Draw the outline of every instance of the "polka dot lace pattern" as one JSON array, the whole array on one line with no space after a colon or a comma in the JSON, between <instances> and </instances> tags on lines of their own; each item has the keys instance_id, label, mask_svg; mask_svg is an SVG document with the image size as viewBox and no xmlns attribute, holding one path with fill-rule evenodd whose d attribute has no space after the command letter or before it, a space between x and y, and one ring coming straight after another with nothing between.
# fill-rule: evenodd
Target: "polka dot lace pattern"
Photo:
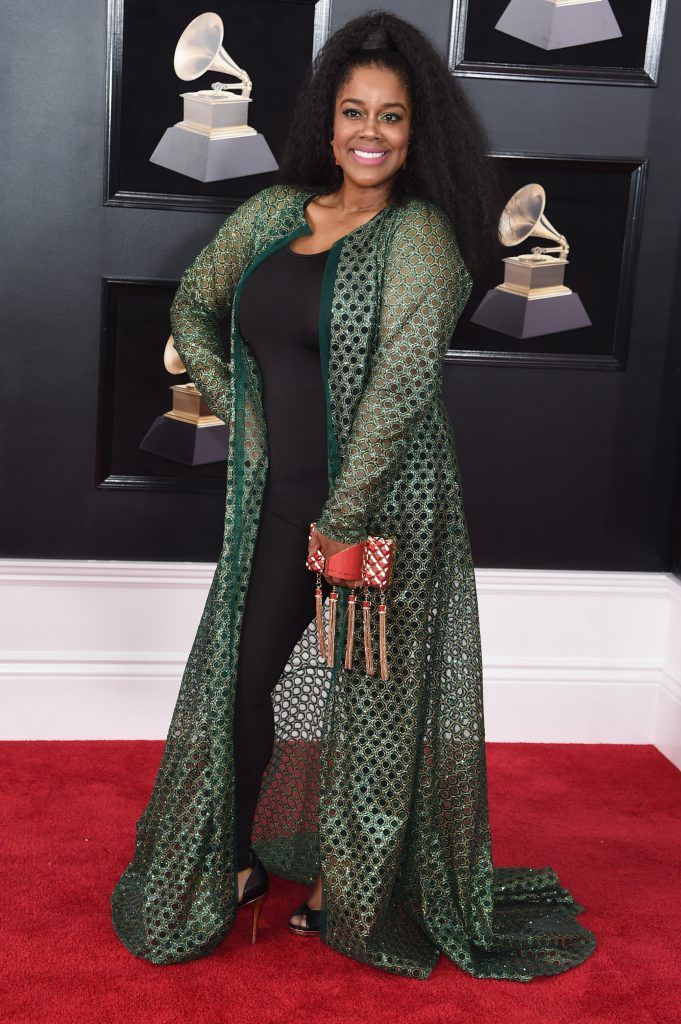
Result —
<instances>
[{"instance_id":1,"label":"polka dot lace pattern","mask_svg":"<svg viewBox=\"0 0 681 1024\"><path fill-rule=\"evenodd\" d=\"M595 937L575 920L582 910L551 868L493 867L488 819L479 620L475 580L453 433L442 399L442 360L472 286L450 222L433 203L414 199L405 207L393 207L350 234L340 244L328 309L332 488L316 524L325 535L352 544L371 534L396 538L396 555L388 602L389 680L368 676L360 666L328 668L318 652L314 619L299 639L274 690L275 745L256 811L253 846L269 871L309 884L322 868L325 906L320 926L322 941L357 960L399 974L425 979L442 953L475 977L523 980L558 973L581 963L595 947ZM137 824L136 854L112 894L113 921L119 936L131 952L161 965L209 954L230 929L235 913L234 771L231 734L238 635L267 465L267 446L257 366L235 331L234 296L243 272L257 253L305 226L302 204L307 195L287 186L271 186L240 205L182 276L170 317L176 348L211 409L231 424L223 547L183 678L152 795ZM232 361L227 361L217 325L221 316L230 319ZM339 649L343 649L348 597L344 590L338 603ZM361 623L356 621L355 649L362 648Z\"/></svg>"}]
</instances>

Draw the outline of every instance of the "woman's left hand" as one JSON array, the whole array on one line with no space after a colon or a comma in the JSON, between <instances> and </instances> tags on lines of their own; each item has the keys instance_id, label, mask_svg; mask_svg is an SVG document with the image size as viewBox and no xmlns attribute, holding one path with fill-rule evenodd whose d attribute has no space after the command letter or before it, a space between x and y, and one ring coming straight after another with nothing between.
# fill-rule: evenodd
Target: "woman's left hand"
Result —
<instances>
[{"instance_id":1,"label":"woman's left hand","mask_svg":"<svg viewBox=\"0 0 681 1024\"><path fill-rule=\"evenodd\" d=\"M342 543L333 540L327 537L317 530L313 529L308 545L308 554L321 550L325 560L337 553L355 545ZM337 578L323 573L324 577L330 584L351 587L357 587L362 585L362 580L357 580L351 581Z\"/></svg>"}]
</instances>

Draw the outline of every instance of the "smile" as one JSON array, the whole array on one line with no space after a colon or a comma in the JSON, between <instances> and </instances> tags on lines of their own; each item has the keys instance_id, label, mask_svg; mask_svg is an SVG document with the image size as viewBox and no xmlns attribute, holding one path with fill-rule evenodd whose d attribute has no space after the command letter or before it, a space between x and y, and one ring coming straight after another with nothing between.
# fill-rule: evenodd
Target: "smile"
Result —
<instances>
[{"instance_id":1,"label":"smile","mask_svg":"<svg viewBox=\"0 0 681 1024\"><path fill-rule=\"evenodd\" d=\"M358 162L366 164L371 163L380 163L387 157L387 151L378 151L374 152L370 151L366 151L359 149L354 149L350 151Z\"/></svg>"}]
</instances>

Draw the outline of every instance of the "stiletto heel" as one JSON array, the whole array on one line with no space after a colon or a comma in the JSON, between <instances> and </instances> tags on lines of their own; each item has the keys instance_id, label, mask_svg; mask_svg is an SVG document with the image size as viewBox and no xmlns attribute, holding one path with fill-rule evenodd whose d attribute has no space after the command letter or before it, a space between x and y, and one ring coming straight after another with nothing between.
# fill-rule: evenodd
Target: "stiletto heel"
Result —
<instances>
[{"instance_id":1,"label":"stiletto heel","mask_svg":"<svg viewBox=\"0 0 681 1024\"><path fill-rule=\"evenodd\" d=\"M250 850L250 865L253 869L247 879L242 896L237 905L237 909L249 905L253 905L251 932L251 945L256 942L261 908L269 890L269 877L266 869L253 850Z\"/></svg>"},{"instance_id":2,"label":"stiletto heel","mask_svg":"<svg viewBox=\"0 0 681 1024\"><path fill-rule=\"evenodd\" d=\"M251 944L255 943L257 939L257 933L261 908L267 897L267 893L265 893L253 901L253 908L251 934Z\"/></svg>"}]
</instances>

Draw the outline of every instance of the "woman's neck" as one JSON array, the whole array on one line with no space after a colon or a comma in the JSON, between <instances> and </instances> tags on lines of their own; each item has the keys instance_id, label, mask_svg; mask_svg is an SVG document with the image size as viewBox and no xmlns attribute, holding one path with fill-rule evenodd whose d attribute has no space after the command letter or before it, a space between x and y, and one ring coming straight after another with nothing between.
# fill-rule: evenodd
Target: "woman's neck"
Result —
<instances>
[{"instance_id":1,"label":"woman's neck","mask_svg":"<svg viewBox=\"0 0 681 1024\"><path fill-rule=\"evenodd\" d=\"M391 203L392 179L385 184L379 188L361 188L344 182L335 192L328 193L318 198L327 200L323 205L333 207L340 216L351 216L364 213L377 213Z\"/></svg>"}]
</instances>

